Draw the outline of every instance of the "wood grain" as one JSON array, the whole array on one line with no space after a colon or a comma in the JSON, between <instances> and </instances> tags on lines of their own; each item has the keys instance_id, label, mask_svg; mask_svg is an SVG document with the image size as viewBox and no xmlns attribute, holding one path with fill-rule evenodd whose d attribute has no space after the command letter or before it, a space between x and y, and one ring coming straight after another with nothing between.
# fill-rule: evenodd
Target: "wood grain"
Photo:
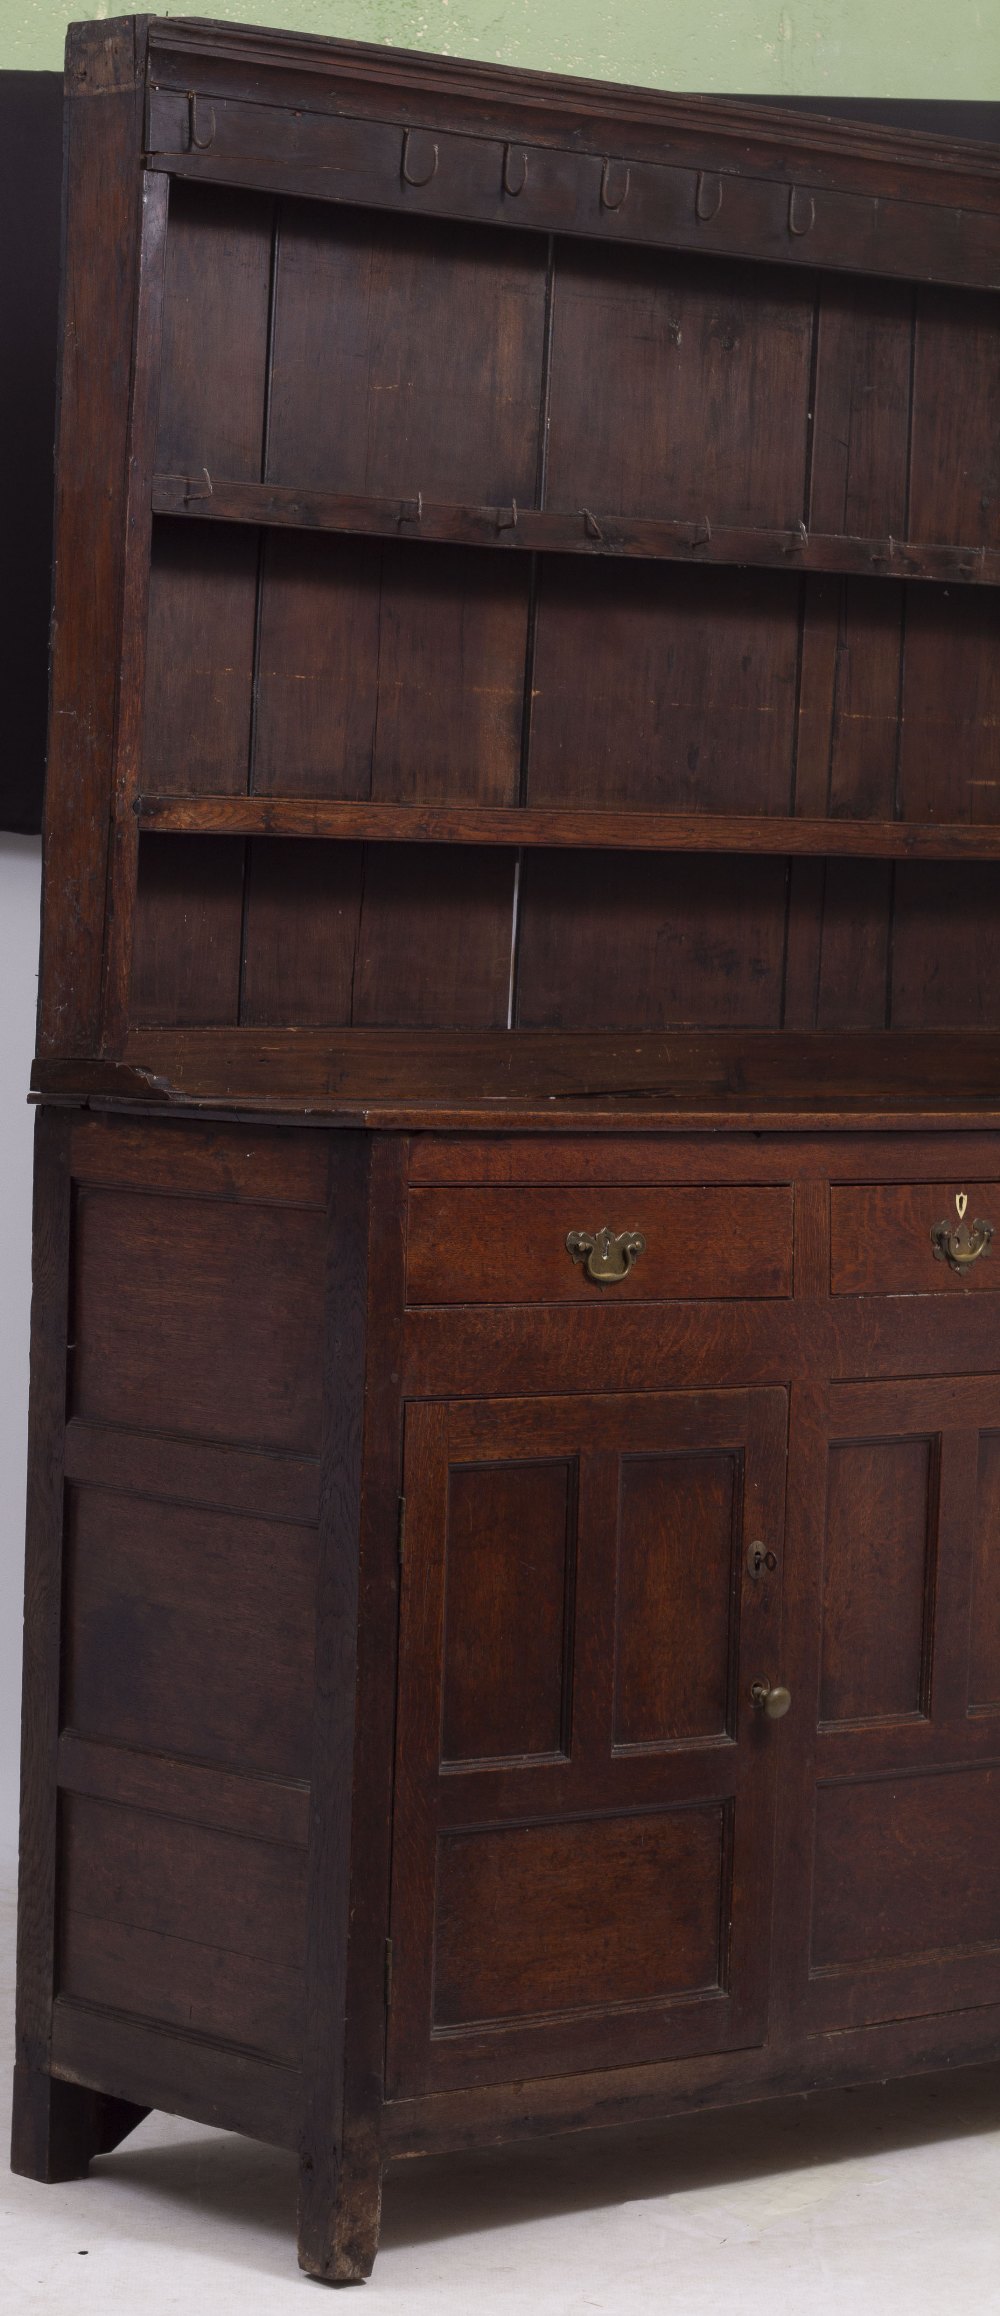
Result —
<instances>
[{"instance_id":1,"label":"wood grain","mask_svg":"<svg viewBox=\"0 0 1000 2316\"><path fill-rule=\"evenodd\" d=\"M834 817L814 819L762 813L759 817L717 811L611 809L606 800L595 809L535 806L519 808L326 801L292 794L248 798L173 795L142 798L141 825L155 832L182 831L216 835L239 833L390 842L485 844L513 847L705 852L896 859L957 860L976 865L1000 856L1000 837L989 825Z\"/></svg>"},{"instance_id":2,"label":"wood grain","mask_svg":"<svg viewBox=\"0 0 1000 2316\"><path fill-rule=\"evenodd\" d=\"M95 36L74 33L67 59L68 106L64 190L65 242L58 397L54 599L45 868L48 930L40 999L39 1042L43 1052L93 1052L99 1040L108 826L125 519L127 401L124 387L131 363L141 210L135 158L141 136L145 26L117 23Z\"/></svg>"},{"instance_id":3,"label":"wood grain","mask_svg":"<svg viewBox=\"0 0 1000 2316\"><path fill-rule=\"evenodd\" d=\"M78 2178L157 2105L297 2152L301 2266L333 2283L370 2273L388 2156L654 2115L1000 2055L995 1833L1000 1666L995 1251L961 1278L935 1259L931 1233L965 1191L973 1219L1000 1220L997 686L989 594L1000 578L996 457L1000 164L987 153L730 102L557 81L464 62L171 19L73 30L69 55L68 217L36 1207L15 2166L36 2179ZM601 1290L569 1256L567 1233L608 1227L646 1240L624 1279ZM791 1691L784 1725L760 1708L768 1684Z\"/></svg>"},{"instance_id":4,"label":"wood grain","mask_svg":"<svg viewBox=\"0 0 1000 2316\"><path fill-rule=\"evenodd\" d=\"M455 546L484 548L519 557L528 552L579 557L675 560L693 566L748 565L780 571L824 573L978 586L996 585L1000 560L998 550L951 536L948 523L934 540L910 540L890 533L808 529L799 516L787 522L735 524L721 513L714 497L685 518L621 513L605 505L603 493L595 490L596 507L540 510L511 499L472 504L434 499L408 477L392 496L313 489L303 484L245 483L224 473L211 476L211 493L199 468L191 473L159 472L152 482L152 504L156 514L208 523L242 523L386 538L412 537Z\"/></svg>"}]
</instances>

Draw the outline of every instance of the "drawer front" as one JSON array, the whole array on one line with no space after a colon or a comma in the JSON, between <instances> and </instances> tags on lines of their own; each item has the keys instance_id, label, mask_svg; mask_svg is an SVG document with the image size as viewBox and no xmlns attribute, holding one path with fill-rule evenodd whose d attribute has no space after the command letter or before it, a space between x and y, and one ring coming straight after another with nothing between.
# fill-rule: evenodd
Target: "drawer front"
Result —
<instances>
[{"instance_id":1,"label":"drawer front","mask_svg":"<svg viewBox=\"0 0 1000 2316\"><path fill-rule=\"evenodd\" d=\"M792 1290L792 1192L790 1186L686 1186L666 1189L632 1184L627 1187L415 1189L410 1193L406 1295L409 1304L614 1301L629 1299L697 1299L788 1296ZM621 1275L599 1284L592 1274L601 1267L601 1251L574 1259L566 1244L569 1233L596 1235L607 1228L614 1238L637 1233L645 1243ZM603 1260L610 1270L628 1257L612 1248Z\"/></svg>"},{"instance_id":2,"label":"drawer front","mask_svg":"<svg viewBox=\"0 0 1000 2316\"><path fill-rule=\"evenodd\" d=\"M891 1293L936 1293L1000 1290L1000 1182L951 1182L833 1187L831 1191L831 1290L834 1294ZM942 1224L951 1243L951 1260L936 1252L933 1236ZM997 1225L998 1236L995 1244L983 1243L977 1224ZM959 1210L963 1198L967 1201L963 1217Z\"/></svg>"}]
</instances>

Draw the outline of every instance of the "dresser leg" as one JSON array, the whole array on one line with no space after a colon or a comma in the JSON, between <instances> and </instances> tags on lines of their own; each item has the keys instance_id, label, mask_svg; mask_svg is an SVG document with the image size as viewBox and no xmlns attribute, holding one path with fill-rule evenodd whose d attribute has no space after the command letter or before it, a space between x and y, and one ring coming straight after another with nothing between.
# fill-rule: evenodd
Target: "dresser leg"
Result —
<instances>
[{"instance_id":1,"label":"dresser leg","mask_svg":"<svg viewBox=\"0 0 1000 2316\"><path fill-rule=\"evenodd\" d=\"M378 2246L381 2204L381 2166L377 2160L362 2167L342 2166L322 2157L316 2162L308 2155L301 2160L300 2177L298 2249L299 2266L308 2274L331 2285L362 2282L371 2274Z\"/></svg>"},{"instance_id":2,"label":"dresser leg","mask_svg":"<svg viewBox=\"0 0 1000 2316\"><path fill-rule=\"evenodd\" d=\"M17 2174L49 2184L85 2177L92 2157L110 2152L151 2112L148 2108L55 2078L20 2061L15 2067L14 2084L11 2169Z\"/></svg>"}]
</instances>

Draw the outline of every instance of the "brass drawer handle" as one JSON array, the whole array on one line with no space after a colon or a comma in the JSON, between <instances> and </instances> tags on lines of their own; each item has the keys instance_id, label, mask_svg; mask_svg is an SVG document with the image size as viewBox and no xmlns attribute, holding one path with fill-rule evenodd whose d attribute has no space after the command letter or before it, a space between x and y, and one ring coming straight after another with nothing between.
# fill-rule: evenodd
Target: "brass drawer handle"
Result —
<instances>
[{"instance_id":1,"label":"brass drawer handle","mask_svg":"<svg viewBox=\"0 0 1000 2316\"><path fill-rule=\"evenodd\" d=\"M764 1681L755 1681L750 1688L751 1699L755 1708L762 1711L767 1718L774 1720L780 1719L786 1715L791 1705L791 1693L785 1685L773 1685Z\"/></svg>"},{"instance_id":2,"label":"brass drawer handle","mask_svg":"<svg viewBox=\"0 0 1000 2316\"><path fill-rule=\"evenodd\" d=\"M569 1231L565 1242L567 1250L575 1263L583 1263L587 1277L598 1286L616 1283L625 1278L636 1261L645 1250L646 1241L641 1233L628 1231L616 1234L608 1225L595 1233L580 1231Z\"/></svg>"},{"instance_id":3,"label":"brass drawer handle","mask_svg":"<svg viewBox=\"0 0 1000 2316\"><path fill-rule=\"evenodd\" d=\"M967 1193L961 1192L956 1195L955 1201L959 1222L952 1228L945 1219L931 1228L930 1235L935 1259L946 1262L953 1271L961 1273L989 1252L994 1233L994 1226L986 1221L974 1219L971 1227L966 1223Z\"/></svg>"}]
</instances>

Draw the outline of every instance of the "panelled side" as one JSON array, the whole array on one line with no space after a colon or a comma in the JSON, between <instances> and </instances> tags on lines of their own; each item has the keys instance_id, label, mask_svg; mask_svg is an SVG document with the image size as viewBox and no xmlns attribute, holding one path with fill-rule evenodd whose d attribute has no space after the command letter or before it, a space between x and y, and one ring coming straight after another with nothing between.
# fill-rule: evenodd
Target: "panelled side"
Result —
<instances>
[{"instance_id":1,"label":"panelled side","mask_svg":"<svg viewBox=\"0 0 1000 2316\"><path fill-rule=\"evenodd\" d=\"M147 2100L295 2145L300 2127L305 2048L308 1875L325 1366L324 1323L329 1149L327 1137L79 1118L70 1132L69 1299L62 1559L52 2071ZM82 2050L97 2012L103 2022L93 2074Z\"/></svg>"}]
</instances>

